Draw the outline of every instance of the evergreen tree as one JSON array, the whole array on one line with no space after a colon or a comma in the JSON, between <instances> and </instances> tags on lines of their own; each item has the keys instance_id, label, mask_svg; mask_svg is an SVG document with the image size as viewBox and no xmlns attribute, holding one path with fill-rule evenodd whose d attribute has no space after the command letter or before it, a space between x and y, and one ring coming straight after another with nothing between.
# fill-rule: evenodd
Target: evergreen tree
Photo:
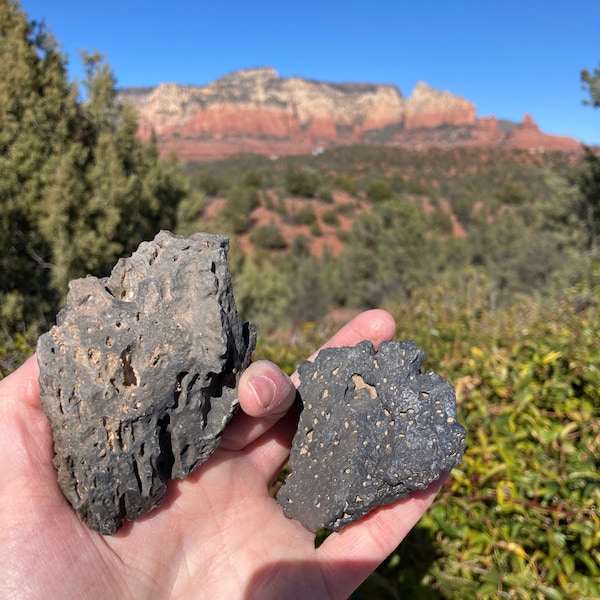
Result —
<instances>
[{"instance_id":1,"label":"evergreen tree","mask_svg":"<svg viewBox=\"0 0 600 600\"><path fill-rule=\"evenodd\" d=\"M154 139L145 145L138 139L136 117L132 108L117 101L115 77L100 54L84 55L86 100L78 101L78 90L68 83L65 61L53 39L44 27L30 22L14 0L0 0L0 208L2 212L0 235L0 328L7 332L51 319L66 291L68 280L87 274L106 275L119 256L131 253L141 241L152 238L160 228L174 228L178 205L188 192L188 182L175 162L161 160Z\"/></svg>"},{"instance_id":2,"label":"evergreen tree","mask_svg":"<svg viewBox=\"0 0 600 600\"><path fill-rule=\"evenodd\" d=\"M0 0L0 209L2 216L0 223L0 329L11 329L32 316L36 317L52 305L53 293L48 287L51 259L50 245L38 229L43 219L43 207L48 186L55 177L60 177L62 157L67 150L73 135L76 106L75 94L67 82L64 60L44 26L29 22L17 3L11 0Z\"/></svg>"},{"instance_id":3,"label":"evergreen tree","mask_svg":"<svg viewBox=\"0 0 600 600\"><path fill-rule=\"evenodd\" d=\"M426 219L420 207L408 200L387 200L375 205L373 211L360 214L354 221L350 238L346 247L339 260L340 271L337 281L333 282L334 297L341 303L365 308L380 306L386 298L400 299L408 297L415 288L427 280L427 274L423 270L422 265L429 264L433 270L435 261L431 252L432 246L426 235Z\"/></svg>"},{"instance_id":4,"label":"evergreen tree","mask_svg":"<svg viewBox=\"0 0 600 600\"><path fill-rule=\"evenodd\" d=\"M584 104L590 104L596 108L600 106L600 67L596 67L591 73L588 69L583 69L581 72L582 88L589 94L589 100L584 98Z\"/></svg>"},{"instance_id":5,"label":"evergreen tree","mask_svg":"<svg viewBox=\"0 0 600 600\"><path fill-rule=\"evenodd\" d=\"M589 147L584 145L584 158L586 167L581 176L579 185L582 197L578 207L578 213L583 222L588 234L590 252L594 256L598 250L598 242L600 235L600 156ZM587 69L582 70L581 75L583 87L589 93L589 100L584 100L584 104L590 105L594 108L600 107L600 67L596 67L592 75Z\"/></svg>"}]
</instances>

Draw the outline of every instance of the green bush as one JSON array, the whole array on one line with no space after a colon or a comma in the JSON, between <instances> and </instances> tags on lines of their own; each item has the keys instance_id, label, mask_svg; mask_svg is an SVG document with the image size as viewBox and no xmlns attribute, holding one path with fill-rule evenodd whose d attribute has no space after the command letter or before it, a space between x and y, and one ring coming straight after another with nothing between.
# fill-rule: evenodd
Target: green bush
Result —
<instances>
[{"instance_id":1,"label":"green bush","mask_svg":"<svg viewBox=\"0 0 600 600\"><path fill-rule=\"evenodd\" d=\"M177 234L187 236L197 231L201 231L203 227L201 219L206 203L206 197L202 192L196 191L187 195L179 204L177 208L175 229Z\"/></svg>"},{"instance_id":2,"label":"green bush","mask_svg":"<svg viewBox=\"0 0 600 600\"><path fill-rule=\"evenodd\" d=\"M334 184L347 193L355 197L357 193L357 185L355 179L351 177L347 176L340 175L335 177Z\"/></svg>"},{"instance_id":3,"label":"green bush","mask_svg":"<svg viewBox=\"0 0 600 600\"><path fill-rule=\"evenodd\" d=\"M387 181L381 180L377 180L370 183L367 188L366 191L367 198L372 202L381 202L390 199L394 197L394 192L391 186Z\"/></svg>"},{"instance_id":4,"label":"green bush","mask_svg":"<svg viewBox=\"0 0 600 600\"><path fill-rule=\"evenodd\" d=\"M243 187L237 186L233 186L227 191L226 205L224 209L222 217L228 224L230 229L236 234L245 233L250 228L251 222L251 213L259 204L258 193L256 187L247 186Z\"/></svg>"},{"instance_id":5,"label":"green bush","mask_svg":"<svg viewBox=\"0 0 600 600\"><path fill-rule=\"evenodd\" d=\"M435 195L435 192L431 186L419 180L413 179L408 181L406 188L409 193L416 195L427 196L431 195Z\"/></svg>"},{"instance_id":6,"label":"green bush","mask_svg":"<svg viewBox=\"0 0 600 600\"><path fill-rule=\"evenodd\" d=\"M192 175L192 182L209 197L214 197L218 195L223 186L223 182L221 181L211 173L206 171L201 171Z\"/></svg>"},{"instance_id":7,"label":"green bush","mask_svg":"<svg viewBox=\"0 0 600 600\"><path fill-rule=\"evenodd\" d=\"M294 224L299 225L306 225L310 226L314 225L317 221L316 213L312 204L305 204L299 208L296 212L288 216L287 221Z\"/></svg>"},{"instance_id":8,"label":"green bush","mask_svg":"<svg viewBox=\"0 0 600 600\"><path fill-rule=\"evenodd\" d=\"M256 171L247 171L242 178L242 184L247 187L262 188L265 182L262 174Z\"/></svg>"},{"instance_id":9,"label":"green bush","mask_svg":"<svg viewBox=\"0 0 600 600\"><path fill-rule=\"evenodd\" d=\"M526 203L529 198L529 193L525 185L519 181L512 181L504 184L501 188L497 190L496 195L497 199L503 204L514 205L520 205Z\"/></svg>"},{"instance_id":10,"label":"green bush","mask_svg":"<svg viewBox=\"0 0 600 600\"><path fill-rule=\"evenodd\" d=\"M257 248L269 250L278 250L286 248L287 244L283 236L279 227L273 223L256 227L250 234L250 239L254 246Z\"/></svg>"},{"instance_id":11,"label":"green bush","mask_svg":"<svg viewBox=\"0 0 600 600\"><path fill-rule=\"evenodd\" d=\"M320 187L318 191L317 198L318 196L319 201L328 204L332 204L334 201L330 187Z\"/></svg>"},{"instance_id":12,"label":"green bush","mask_svg":"<svg viewBox=\"0 0 600 600\"><path fill-rule=\"evenodd\" d=\"M331 210L323 211L321 217L324 223L330 226L335 227L339 226L339 221L338 212L332 208Z\"/></svg>"},{"instance_id":13,"label":"green bush","mask_svg":"<svg viewBox=\"0 0 600 600\"><path fill-rule=\"evenodd\" d=\"M286 190L290 195L311 198L315 197L320 183L320 179L318 175L304 170L292 169L286 173Z\"/></svg>"}]
</instances>

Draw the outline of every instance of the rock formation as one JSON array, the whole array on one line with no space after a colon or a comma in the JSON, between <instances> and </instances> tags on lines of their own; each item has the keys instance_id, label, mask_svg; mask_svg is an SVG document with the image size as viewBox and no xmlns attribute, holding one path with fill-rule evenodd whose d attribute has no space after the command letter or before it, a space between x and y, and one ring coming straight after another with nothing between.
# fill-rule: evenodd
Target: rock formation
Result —
<instances>
[{"instance_id":1,"label":"rock formation","mask_svg":"<svg viewBox=\"0 0 600 600\"><path fill-rule=\"evenodd\" d=\"M265 67L234 72L204 86L179 85L167 82L153 88L130 88L120 91L120 99L134 104L139 114L139 133L146 138L155 133L163 153L174 150L181 159L198 160L224 157L239 152L279 155L309 152L316 146L329 147L342 144L370 143L415 148L434 146L449 147L460 145L503 146L538 149L547 141L550 149L579 150L579 144L572 139L556 136L547 136L539 131L532 136L531 124L527 119L522 126L530 133L510 137L510 131L520 128L518 123L490 132L491 120L477 119L474 104L447 91L438 91L420 81L407 100L394 85L346 83L328 83L294 77L282 78L273 68Z\"/></svg>"},{"instance_id":2,"label":"rock formation","mask_svg":"<svg viewBox=\"0 0 600 600\"><path fill-rule=\"evenodd\" d=\"M57 325L39 339L37 347L42 405L52 425L59 485L81 519L93 529L105 534L114 534L125 520L138 518L164 502L167 478L185 478L214 452L224 428L238 407L236 386L243 369L248 365L255 342L254 328L242 322L236 310L226 258L228 239L223 236L196 233L187 239L161 231L152 242L143 243L131 257L119 261L108 278L88 277L71 282L65 308L58 314Z\"/></svg>"},{"instance_id":3,"label":"rock formation","mask_svg":"<svg viewBox=\"0 0 600 600\"><path fill-rule=\"evenodd\" d=\"M428 128L434 128L443 125L474 125L476 121L476 109L473 104L446 91L442 92L435 90L423 82L419 82L408 100L405 121L405 129Z\"/></svg>"}]
</instances>

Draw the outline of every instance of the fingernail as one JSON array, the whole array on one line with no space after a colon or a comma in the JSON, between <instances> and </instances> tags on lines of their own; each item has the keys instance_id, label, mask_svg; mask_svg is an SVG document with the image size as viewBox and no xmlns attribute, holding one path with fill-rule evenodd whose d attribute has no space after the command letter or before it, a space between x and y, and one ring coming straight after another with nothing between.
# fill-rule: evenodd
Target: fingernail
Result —
<instances>
[{"instance_id":1,"label":"fingernail","mask_svg":"<svg viewBox=\"0 0 600 600\"><path fill-rule=\"evenodd\" d=\"M256 401L261 408L266 411L272 404L275 398L276 389L273 381L265 376L260 375L253 377L249 384L255 396Z\"/></svg>"}]
</instances>

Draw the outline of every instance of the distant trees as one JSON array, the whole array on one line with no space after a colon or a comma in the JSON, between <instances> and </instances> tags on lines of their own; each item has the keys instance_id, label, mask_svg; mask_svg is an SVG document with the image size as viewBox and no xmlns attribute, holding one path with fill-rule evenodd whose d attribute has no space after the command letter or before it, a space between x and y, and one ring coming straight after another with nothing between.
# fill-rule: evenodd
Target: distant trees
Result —
<instances>
[{"instance_id":1,"label":"distant trees","mask_svg":"<svg viewBox=\"0 0 600 600\"><path fill-rule=\"evenodd\" d=\"M578 213L587 231L590 251L593 255L597 254L600 235L600 156L590 148L584 145L584 158L586 166L580 178L579 185L582 197L578 207ZM587 91L589 98L584 99L584 104L590 105L594 108L600 107L600 67L596 67L592 73L585 68L581 72L582 88Z\"/></svg>"},{"instance_id":2,"label":"distant trees","mask_svg":"<svg viewBox=\"0 0 600 600\"><path fill-rule=\"evenodd\" d=\"M372 211L359 214L354 220L351 233L344 251L338 260L339 268L331 286L335 292L337 301L342 304L363 307L374 307L380 305L386 297L406 298L414 288L426 280L428 274L423 271L423 265L431 265L430 256L432 245L426 237L426 220L421 208L411 201L386 200L375 204Z\"/></svg>"},{"instance_id":3,"label":"distant trees","mask_svg":"<svg viewBox=\"0 0 600 600\"><path fill-rule=\"evenodd\" d=\"M600 235L600 157L596 154L588 147L584 147L584 158L586 166L580 177L579 186L582 195L581 200L578 204L578 214L585 226L588 237L590 251L594 256L598 250Z\"/></svg>"},{"instance_id":4,"label":"distant trees","mask_svg":"<svg viewBox=\"0 0 600 600\"><path fill-rule=\"evenodd\" d=\"M135 249L140 241L153 237L159 228L174 226L178 203L188 192L187 181L175 163L160 160L155 142L143 145L137 135L137 122L131 108L116 103L115 78L100 54L84 55L86 99L78 100L78 90L68 82L65 61L51 35L44 26L31 23L16 1L0 0L0 207L0 330L7 332L45 323L54 313L70 279L89 273L105 275L118 257Z\"/></svg>"}]
</instances>

